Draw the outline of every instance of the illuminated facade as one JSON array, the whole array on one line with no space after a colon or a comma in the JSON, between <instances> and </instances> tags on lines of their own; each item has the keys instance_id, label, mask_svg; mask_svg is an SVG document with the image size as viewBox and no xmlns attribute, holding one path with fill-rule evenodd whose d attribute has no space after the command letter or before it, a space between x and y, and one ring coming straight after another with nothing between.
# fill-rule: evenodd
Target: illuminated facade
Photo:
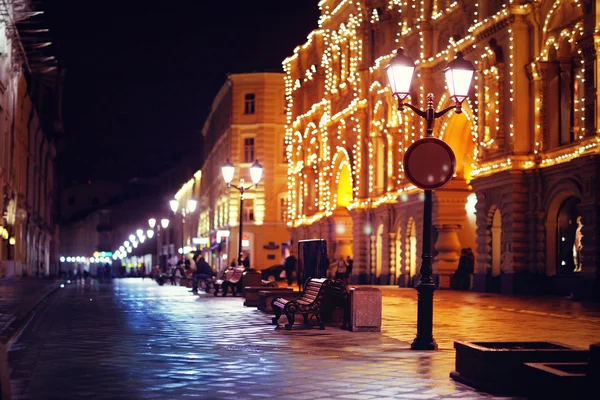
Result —
<instances>
[{"instance_id":1,"label":"illuminated facade","mask_svg":"<svg viewBox=\"0 0 600 400\"><path fill-rule=\"evenodd\" d=\"M56 222L55 138L62 130L60 120L60 81L62 77L58 72L54 57L47 53L51 48L47 43L39 44L37 35L31 36L31 28L18 31L30 23L29 18L36 14L35 5L28 1L11 2L0 1L0 235L0 277L16 276L55 275L58 267L58 228Z\"/></svg>"},{"instance_id":2,"label":"illuminated facade","mask_svg":"<svg viewBox=\"0 0 600 400\"><path fill-rule=\"evenodd\" d=\"M257 158L263 167L263 177L258 187L247 191L244 195L243 232L242 251L250 257L251 266L260 269L282 263L286 245L289 239L289 234L286 226L287 192L286 176L287 166L285 155L285 121L284 80L281 73L231 74L214 100L211 112L203 128L205 155L198 207L198 241L207 251L207 258L218 270L237 259L238 248L240 192L227 188L220 170L228 158L236 167L232 184L239 185L240 178L244 178L246 187L251 184L249 168Z\"/></svg>"},{"instance_id":3,"label":"illuminated facade","mask_svg":"<svg viewBox=\"0 0 600 400\"><path fill-rule=\"evenodd\" d=\"M287 107L286 133L288 166L288 216L293 240L321 237L328 240L330 257L353 256L355 279L365 282L410 286L420 266L423 195L404 178L402 158L409 145L424 134L424 121L407 108L400 113L390 92L384 69L400 46L418 63L409 101L423 109L427 92L434 93L438 110L451 105L442 71L460 50L477 68L471 97L463 105L463 114L448 113L436 122L433 133L451 146L457 158L457 174L448 186L434 192L434 271L442 287L448 287L463 248L472 248L476 258L474 290L528 293L546 282L561 292L573 292L575 286L589 292L596 279L600 262L600 194L596 184L600 167L596 83L596 46L600 38L596 31L596 2L568 0L529 1L523 0L468 1L436 0L320 0L320 24L284 63Z\"/></svg>"}]
</instances>

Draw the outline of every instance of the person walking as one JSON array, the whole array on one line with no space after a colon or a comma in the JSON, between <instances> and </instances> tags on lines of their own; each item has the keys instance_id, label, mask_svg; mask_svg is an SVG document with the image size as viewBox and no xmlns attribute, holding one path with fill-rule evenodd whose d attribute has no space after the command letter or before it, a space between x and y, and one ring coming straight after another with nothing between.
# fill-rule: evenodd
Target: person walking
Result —
<instances>
[{"instance_id":1,"label":"person walking","mask_svg":"<svg viewBox=\"0 0 600 400\"><path fill-rule=\"evenodd\" d=\"M247 254L243 260L242 264L243 264L245 270L249 270L250 268L250 260L248 255Z\"/></svg>"},{"instance_id":2,"label":"person walking","mask_svg":"<svg viewBox=\"0 0 600 400\"><path fill-rule=\"evenodd\" d=\"M340 256L337 262L337 269L335 275L335 279L338 280L338 279L343 281L346 276L347 270L347 266L346 261L343 256Z\"/></svg>"},{"instance_id":3,"label":"person walking","mask_svg":"<svg viewBox=\"0 0 600 400\"><path fill-rule=\"evenodd\" d=\"M469 263L468 258L468 250L463 248L461 251L461 255L459 259L458 267L454 274L454 283L453 288L457 290L464 290L465 286L467 286L467 290L470 283L469 279L468 264Z\"/></svg>"},{"instance_id":4,"label":"person walking","mask_svg":"<svg viewBox=\"0 0 600 400\"><path fill-rule=\"evenodd\" d=\"M288 286L292 285L293 281L293 274L296 268L296 263L297 261L295 257L291 251L290 252L289 256L285 259L284 265L284 269L285 269Z\"/></svg>"},{"instance_id":5,"label":"person walking","mask_svg":"<svg viewBox=\"0 0 600 400\"><path fill-rule=\"evenodd\" d=\"M198 280L206 280L215 276L216 274L210 266L205 260L204 257L200 257L197 263L197 269L193 275L193 280L192 293L197 294L198 290Z\"/></svg>"},{"instance_id":6,"label":"person walking","mask_svg":"<svg viewBox=\"0 0 600 400\"><path fill-rule=\"evenodd\" d=\"M344 279L344 283L347 285L350 279L351 273L352 275L353 263L353 259L350 258L350 256L347 256L346 262L347 266L346 273Z\"/></svg>"}]
</instances>

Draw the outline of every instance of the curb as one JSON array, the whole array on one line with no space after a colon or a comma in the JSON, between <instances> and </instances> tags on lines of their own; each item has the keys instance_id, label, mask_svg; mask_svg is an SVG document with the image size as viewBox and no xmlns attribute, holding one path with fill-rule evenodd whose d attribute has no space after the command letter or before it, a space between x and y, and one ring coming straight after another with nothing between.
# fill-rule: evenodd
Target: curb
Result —
<instances>
[{"instance_id":1,"label":"curb","mask_svg":"<svg viewBox=\"0 0 600 400\"><path fill-rule=\"evenodd\" d=\"M10 367L8 361L8 348L20 334L27 325L39 307L43 303L59 290L60 286L59 281L49 284L47 288L44 288L42 294L37 297L34 301L24 305L17 309L14 318L8 327L4 331L0 333L0 399L5 400L11 399Z\"/></svg>"}]
</instances>

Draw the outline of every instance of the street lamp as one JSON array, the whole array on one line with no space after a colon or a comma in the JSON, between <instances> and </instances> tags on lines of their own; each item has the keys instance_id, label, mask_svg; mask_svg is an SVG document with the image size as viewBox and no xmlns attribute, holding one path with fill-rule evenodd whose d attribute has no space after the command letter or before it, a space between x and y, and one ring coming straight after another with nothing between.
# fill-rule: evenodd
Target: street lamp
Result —
<instances>
[{"instance_id":1,"label":"street lamp","mask_svg":"<svg viewBox=\"0 0 600 400\"><path fill-rule=\"evenodd\" d=\"M185 242L185 220L186 216L193 213L196 209L197 205L197 201L192 199L188 199L185 207L179 208L179 202L177 199L173 199L169 202L172 212L177 214L178 209L181 213L182 217L182 242L181 253L183 257L184 252Z\"/></svg>"},{"instance_id":2,"label":"street lamp","mask_svg":"<svg viewBox=\"0 0 600 400\"><path fill-rule=\"evenodd\" d=\"M161 228L166 229L169 224L169 220L165 218L161 219L160 224L157 224L157 220L155 218L151 218L148 220L148 224L151 229L147 230L146 234L150 240L154 235L154 228L156 228L156 232L157 240L156 238L157 250L157 264L160 265L160 256L161 238L160 240L161 234Z\"/></svg>"},{"instance_id":3,"label":"street lamp","mask_svg":"<svg viewBox=\"0 0 600 400\"><path fill-rule=\"evenodd\" d=\"M433 122L454 108L456 114L462 113L461 104L468 96L472 78L475 70L472 64L463 58L463 54L458 52L455 59L449 63L445 73L450 96L456 104L436 113L434 106L434 96L431 92L427 96L427 109L423 111L412 105L403 103L410 93L410 88L415 66L413 60L404 54L404 49L399 49L396 56L392 59L386 69L393 96L398 100L398 110L403 111L405 104L419 116L425 119L427 123L426 138L416 142L407 150L404 161L405 167L408 163L409 154L420 145L422 149L433 148L444 148L451 155L450 159L454 159L451 149L440 140L433 138ZM433 323L433 293L435 289L435 284L432 278L431 249L432 205L432 190L443 186L451 179L455 166L455 161L442 166L447 174L438 182L427 184L417 184L418 180L407 176L417 187L425 188L421 273L417 284L418 298L417 335L411 345L412 350L437 350L437 345L432 333ZM433 166L437 162L433 160L427 163Z\"/></svg>"},{"instance_id":4,"label":"street lamp","mask_svg":"<svg viewBox=\"0 0 600 400\"><path fill-rule=\"evenodd\" d=\"M256 159L250 168L250 173L253 185L246 187L244 186L245 182L243 178L240 179L240 186L231 185L236 167L227 159L226 163L222 167L222 173L224 180L228 187L232 187L236 189L240 192L239 224L238 259L238 265L242 265L242 255L243 257L242 247L243 217L244 192L253 187L257 187L262 177L263 169Z\"/></svg>"}]
</instances>

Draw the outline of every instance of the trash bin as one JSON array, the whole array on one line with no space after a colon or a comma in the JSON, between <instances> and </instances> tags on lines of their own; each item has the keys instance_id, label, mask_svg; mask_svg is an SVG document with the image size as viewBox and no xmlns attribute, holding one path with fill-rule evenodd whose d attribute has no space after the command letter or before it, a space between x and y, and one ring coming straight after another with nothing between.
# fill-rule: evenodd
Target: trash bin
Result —
<instances>
[{"instance_id":1,"label":"trash bin","mask_svg":"<svg viewBox=\"0 0 600 400\"><path fill-rule=\"evenodd\" d=\"M380 290L376 288L352 288L350 291L351 311L350 320L350 330L356 332L381 332L382 308L382 294Z\"/></svg>"}]
</instances>

